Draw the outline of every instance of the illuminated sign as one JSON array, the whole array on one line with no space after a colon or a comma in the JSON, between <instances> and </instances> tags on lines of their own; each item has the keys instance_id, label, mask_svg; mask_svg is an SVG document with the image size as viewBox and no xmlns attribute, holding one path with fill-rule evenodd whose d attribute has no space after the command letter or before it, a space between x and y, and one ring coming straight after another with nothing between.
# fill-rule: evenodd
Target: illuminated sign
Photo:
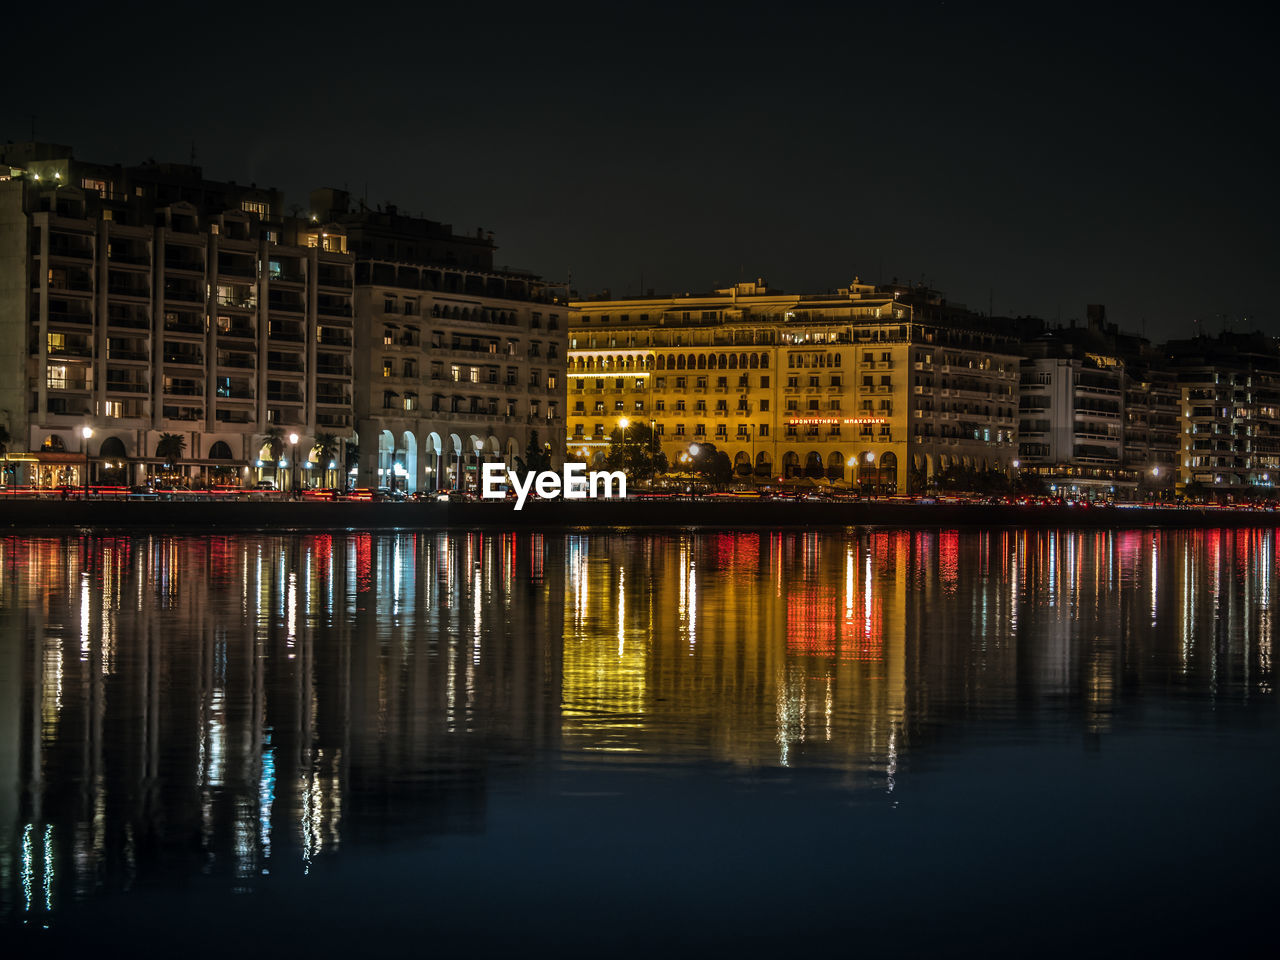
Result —
<instances>
[{"instance_id":1,"label":"illuminated sign","mask_svg":"<svg viewBox=\"0 0 1280 960\"><path fill-rule=\"evenodd\" d=\"M808 425L852 425L885 424L888 420L882 417L831 418L815 417L811 418L789 418L786 423L791 426Z\"/></svg>"}]
</instances>

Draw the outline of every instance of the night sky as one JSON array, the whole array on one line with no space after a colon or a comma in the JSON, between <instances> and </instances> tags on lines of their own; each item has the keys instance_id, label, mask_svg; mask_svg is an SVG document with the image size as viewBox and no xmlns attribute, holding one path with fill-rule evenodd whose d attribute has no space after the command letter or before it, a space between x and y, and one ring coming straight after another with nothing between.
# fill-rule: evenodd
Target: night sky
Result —
<instances>
[{"instance_id":1,"label":"night sky","mask_svg":"<svg viewBox=\"0 0 1280 960\"><path fill-rule=\"evenodd\" d=\"M34 112L37 138L75 145L78 157L105 161L188 160L193 149L207 176L281 187L304 212L311 187L346 185L356 197L498 235L498 262L572 280L580 293L691 292L760 275L787 291L821 292L854 278L923 281L977 310L1069 320L1091 303L1106 303L1110 319L1155 338L1258 327L1280 334L1273 284L1277 263L1276 92L1269 22L1222 4L1134 14L1068 4L1024 10L957 3L849 5L834 13L799 5L529 4L515 9L462 1L392 9L375 4L56 5L22 4L4 15L6 95L0 103L0 138L29 140Z\"/></svg>"}]
</instances>

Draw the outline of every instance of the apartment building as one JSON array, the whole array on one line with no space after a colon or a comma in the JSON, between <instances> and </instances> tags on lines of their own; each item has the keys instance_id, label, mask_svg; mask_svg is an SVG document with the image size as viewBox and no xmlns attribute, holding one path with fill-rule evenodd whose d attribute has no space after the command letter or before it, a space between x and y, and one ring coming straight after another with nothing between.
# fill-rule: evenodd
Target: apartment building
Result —
<instances>
[{"instance_id":1,"label":"apartment building","mask_svg":"<svg viewBox=\"0 0 1280 960\"><path fill-rule=\"evenodd\" d=\"M1272 337L1260 333L1244 334L1225 332L1216 337L1202 336L1166 344L1167 363L1175 375L1180 394L1181 459L1177 484L1182 491L1192 484L1221 498L1245 497L1274 489L1280 474L1280 348Z\"/></svg>"},{"instance_id":2,"label":"apartment building","mask_svg":"<svg viewBox=\"0 0 1280 960\"><path fill-rule=\"evenodd\" d=\"M340 482L343 445L353 431L353 261L339 227L283 216L279 191L205 179L197 166L150 163L135 167L79 162L68 147L28 142L0 147L0 402L0 415L11 436L9 482L40 485L84 484L86 465L91 482L143 483L162 470L198 484L212 482L329 485ZM181 457L160 445L166 433L181 438Z\"/></svg>"},{"instance_id":3,"label":"apartment building","mask_svg":"<svg viewBox=\"0 0 1280 960\"><path fill-rule=\"evenodd\" d=\"M1164 369L1153 346L1143 338L1125 334L1106 322L1104 308L1091 305L1087 325L1053 328L1028 342L1021 372L1018 437L1020 470L1040 477L1053 492L1095 497L1134 496L1141 488L1145 493L1171 489L1178 462L1178 391L1174 376Z\"/></svg>"},{"instance_id":4,"label":"apartment building","mask_svg":"<svg viewBox=\"0 0 1280 960\"><path fill-rule=\"evenodd\" d=\"M326 188L311 193L312 216L339 225L356 257L355 299L358 322L355 363L358 388L355 403L359 444L357 484L409 492L475 488L482 463L493 461L515 469L533 442L559 462L565 443L565 370L568 329L567 291L532 274L494 266L493 233L458 234L448 225L402 213L392 204L373 211L353 203L347 192Z\"/></svg>"},{"instance_id":5,"label":"apartment building","mask_svg":"<svg viewBox=\"0 0 1280 960\"><path fill-rule=\"evenodd\" d=\"M931 292L905 287L882 287L856 281L830 294L792 295L769 289L762 279L701 295L581 300L570 304L568 448L576 457L600 458L620 420L649 422L670 463L677 467L695 444L711 443L730 457L739 476L827 477L887 492L923 491L933 477L953 466L1009 471L1015 452L1019 361L1010 336Z\"/></svg>"}]
</instances>

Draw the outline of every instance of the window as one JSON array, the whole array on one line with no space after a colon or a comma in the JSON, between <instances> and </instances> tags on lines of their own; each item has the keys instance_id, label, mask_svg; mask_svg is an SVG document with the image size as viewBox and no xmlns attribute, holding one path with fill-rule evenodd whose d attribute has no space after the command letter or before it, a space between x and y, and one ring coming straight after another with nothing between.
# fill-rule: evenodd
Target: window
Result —
<instances>
[{"instance_id":1,"label":"window","mask_svg":"<svg viewBox=\"0 0 1280 960\"><path fill-rule=\"evenodd\" d=\"M241 202L241 210L263 218L267 217L268 211L268 204L264 202L246 200Z\"/></svg>"},{"instance_id":2,"label":"window","mask_svg":"<svg viewBox=\"0 0 1280 960\"><path fill-rule=\"evenodd\" d=\"M766 375L761 377L761 388L769 388L769 377Z\"/></svg>"},{"instance_id":3,"label":"window","mask_svg":"<svg viewBox=\"0 0 1280 960\"><path fill-rule=\"evenodd\" d=\"M383 311L387 313L396 313L394 297L384 297Z\"/></svg>"},{"instance_id":4,"label":"window","mask_svg":"<svg viewBox=\"0 0 1280 960\"><path fill-rule=\"evenodd\" d=\"M676 387L677 390L681 390L686 389L687 383L687 377L677 377L675 381Z\"/></svg>"},{"instance_id":5,"label":"window","mask_svg":"<svg viewBox=\"0 0 1280 960\"><path fill-rule=\"evenodd\" d=\"M655 384L657 390L665 390L666 386L666 377L657 377L656 380L656 386Z\"/></svg>"},{"instance_id":6,"label":"window","mask_svg":"<svg viewBox=\"0 0 1280 960\"><path fill-rule=\"evenodd\" d=\"M842 384L841 375L833 375L831 378L831 386L836 387L840 387Z\"/></svg>"},{"instance_id":7,"label":"window","mask_svg":"<svg viewBox=\"0 0 1280 960\"><path fill-rule=\"evenodd\" d=\"M728 384L728 378L723 376L717 378L717 384L718 388L727 388Z\"/></svg>"},{"instance_id":8,"label":"window","mask_svg":"<svg viewBox=\"0 0 1280 960\"><path fill-rule=\"evenodd\" d=\"M766 422L766 424L760 424L758 430L757 435L760 437L767 437L769 434L769 426Z\"/></svg>"},{"instance_id":9,"label":"window","mask_svg":"<svg viewBox=\"0 0 1280 960\"><path fill-rule=\"evenodd\" d=\"M393 374L393 361L389 359L384 359L383 364L382 373L383 377L391 377Z\"/></svg>"},{"instance_id":10,"label":"window","mask_svg":"<svg viewBox=\"0 0 1280 960\"><path fill-rule=\"evenodd\" d=\"M798 377L794 376L789 376L787 382L787 388L798 388Z\"/></svg>"},{"instance_id":11,"label":"window","mask_svg":"<svg viewBox=\"0 0 1280 960\"><path fill-rule=\"evenodd\" d=\"M809 387L817 387L820 385L818 376L810 376L809 381Z\"/></svg>"},{"instance_id":12,"label":"window","mask_svg":"<svg viewBox=\"0 0 1280 960\"><path fill-rule=\"evenodd\" d=\"M704 376L700 376L696 378L696 387L699 389L706 389L708 382L708 378Z\"/></svg>"},{"instance_id":13,"label":"window","mask_svg":"<svg viewBox=\"0 0 1280 960\"><path fill-rule=\"evenodd\" d=\"M761 412L768 412L770 400L766 399L762 399L760 402L760 408Z\"/></svg>"}]
</instances>

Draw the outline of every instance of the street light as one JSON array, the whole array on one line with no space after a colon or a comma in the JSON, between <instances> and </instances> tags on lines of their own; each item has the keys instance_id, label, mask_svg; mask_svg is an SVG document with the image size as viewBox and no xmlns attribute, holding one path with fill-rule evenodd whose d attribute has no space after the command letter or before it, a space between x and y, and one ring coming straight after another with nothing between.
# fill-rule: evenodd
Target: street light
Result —
<instances>
[{"instance_id":1,"label":"street light","mask_svg":"<svg viewBox=\"0 0 1280 960\"><path fill-rule=\"evenodd\" d=\"M865 455L865 460L868 465L874 464L875 460L875 453L872 451L868 451ZM873 477L872 482L872 497L874 498L878 492L878 475Z\"/></svg>"},{"instance_id":2,"label":"street light","mask_svg":"<svg viewBox=\"0 0 1280 960\"><path fill-rule=\"evenodd\" d=\"M296 496L297 481L296 462L296 448L299 438L298 434L295 432L289 435L289 439L291 446L291 467L290 471L291 481L291 493Z\"/></svg>"},{"instance_id":3,"label":"street light","mask_svg":"<svg viewBox=\"0 0 1280 960\"><path fill-rule=\"evenodd\" d=\"M478 497L480 491L481 458L480 455L484 445L482 440L477 437L473 439L473 445L475 450L476 460L475 489Z\"/></svg>"},{"instance_id":4,"label":"street light","mask_svg":"<svg viewBox=\"0 0 1280 960\"><path fill-rule=\"evenodd\" d=\"M656 479L656 420L651 417L649 421L650 429L650 467L649 474L651 482Z\"/></svg>"},{"instance_id":5,"label":"street light","mask_svg":"<svg viewBox=\"0 0 1280 960\"><path fill-rule=\"evenodd\" d=\"M84 452L85 463L84 470L84 496L87 501L89 494L89 455L88 440L93 436L93 429L86 425L81 428L82 443Z\"/></svg>"}]
</instances>

